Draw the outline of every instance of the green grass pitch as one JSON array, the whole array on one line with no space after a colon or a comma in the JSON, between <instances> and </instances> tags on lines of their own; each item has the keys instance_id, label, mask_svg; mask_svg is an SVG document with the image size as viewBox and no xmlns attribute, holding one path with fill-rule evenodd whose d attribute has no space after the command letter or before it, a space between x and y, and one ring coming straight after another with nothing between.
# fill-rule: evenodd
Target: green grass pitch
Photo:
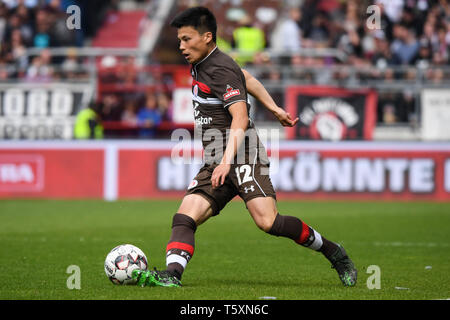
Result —
<instances>
[{"instance_id":1,"label":"green grass pitch","mask_svg":"<svg viewBox=\"0 0 450 320\"><path fill-rule=\"evenodd\" d=\"M339 299L450 299L450 203L408 203L279 201L278 208L280 213L298 216L327 238L343 244L357 266L359 273L357 286L347 289L340 282L335 271L321 254L297 245L291 240L268 235L256 228L242 201L233 201L216 217L209 220L197 229L195 253L184 274L182 288L162 288L113 285L104 274L103 264L107 253L117 244L130 243L139 247L146 253L151 267L163 268L165 263L165 248L170 235L171 220L178 207L179 201L125 201L109 202L90 200L78 201L31 200L1 200L0 205L0 299L63 299L232 300L257 300L263 297L275 297L280 300ZM71 276L66 269L72 265L79 266L81 289L67 289L67 280ZM368 269L373 264L380 268L380 289L369 289L366 283L374 283Z\"/></svg>"}]
</instances>

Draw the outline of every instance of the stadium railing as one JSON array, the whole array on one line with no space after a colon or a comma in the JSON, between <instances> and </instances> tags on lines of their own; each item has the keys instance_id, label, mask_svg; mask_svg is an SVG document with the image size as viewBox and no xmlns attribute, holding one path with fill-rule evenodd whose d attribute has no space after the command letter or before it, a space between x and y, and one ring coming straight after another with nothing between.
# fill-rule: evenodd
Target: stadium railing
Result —
<instances>
[{"instance_id":1,"label":"stadium railing","mask_svg":"<svg viewBox=\"0 0 450 320\"><path fill-rule=\"evenodd\" d=\"M409 138L413 140L417 138L417 131L420 126L421 107L420 94L423 89L430 88L448 88L450 81L450 67L432 66L425 68L410 66L391 66L384 68L378 68L372 65L364 66L357 66L342 64L348 59L342 51L332 48L302 50L301 56L321 59L330 58L340 62L336 64L317 66L293 65L282 63L281 58L299 54L299 51L290 53L268 50L264 52L271 57L270 62L266 64L250 65L245 67L259 79L274 96L277 103L283 107L285 88L291 85L328 85L349 88L356 88L369 87L375 89L380 95L394 93L399 95L406 94L413 96L413 104L412 111L406 118L387 124L380 120L377 124L377 129L386 132L386 128L392 127L396 135L402 127L405 132L409 132ZM177 86L182 82L182 86L189 86L189 67L185 65L146 65L147 57L140 49L103 48L85 48L51 48L47 49L53 57L65 57L70 52L75 52L76 57L80 58L84 62L79 64L79 71L86 75L86 82L98 89L94 92L94 96L97 100L104 92L145 92L149 90L160 90L169 93ZM103 83L100 78L104 69L101 65L101 59L107 56L122 58L131 57L135 59L135 72L139 81L125 86L121 83ZM276 119L261 111L261 106L255 103L256 107L252 109L257 122L270 127L276 125ZM39 55L43 49L37 48L28 48L25 54L29 58ZM22 79L4 79L1 83L11 83L24 81ZM107 126L119 129L127 126L111 123ZM61 82L85 81L84 79L68 80L54 79ZM162 127L170 130L174 125L166 122ZM60 65L55 65L55 70L60 70ZM163 83L163 75L168 83ZM16 66L2 66L5 67L16 68Z\"/></svg>"}]
</instances>

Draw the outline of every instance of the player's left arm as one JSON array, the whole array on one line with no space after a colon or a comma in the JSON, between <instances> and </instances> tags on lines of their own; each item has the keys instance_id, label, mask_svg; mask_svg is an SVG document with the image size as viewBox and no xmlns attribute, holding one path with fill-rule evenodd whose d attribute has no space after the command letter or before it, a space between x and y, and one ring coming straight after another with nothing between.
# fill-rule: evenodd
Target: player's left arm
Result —
<instances>
[{"instance_id":1,"label":"player's left arm","mask_svg":"<svg viewBox=\"0 0 450 320\"><path fill-rule=\"evenodd\" d=\"M229 172L234 158L245 137L245 132L248 126L249 121L246 102L238 101L229 106L228 110L232 117L232 121L231 123L229 137L224 154L220 163L214 170L211 177L212 187L217 188L225 182L225 179Z\"/></svg>"},{"instance_id":2,"label":"player's left arm","mask_svg":"<svg viewBox=\"0 0 450 320\"><path fill-rule=\"evenodd\" d=\"M294 126L299 120L299 118L292 120L291 115L282 108L278 106L262 84L246 70L242 69L246 82L246 87L249 94L250 94L263 104L263 106L274 114L282 125L290 127Z\"/></svg>"}]
</instances>

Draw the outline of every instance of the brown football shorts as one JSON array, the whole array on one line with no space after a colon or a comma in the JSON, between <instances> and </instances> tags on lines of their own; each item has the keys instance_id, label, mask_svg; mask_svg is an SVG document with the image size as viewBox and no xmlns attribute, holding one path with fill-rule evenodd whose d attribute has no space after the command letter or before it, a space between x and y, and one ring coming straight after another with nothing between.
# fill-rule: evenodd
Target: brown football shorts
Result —
<instances>
[{"instance_id":1,"label":"brown football shorts","mask_svg":"<svg viewBox=\"0 0 450 320\"><path fill-rule=\"evenodd\" d=\"M224 184L215 189L212 188L211 177L214 170L217 165L207 165L203 166L188 187L185 195L194 194L198 194L204 197L211 205L213 211L213 215L218 215L228 202L238 195L246 202L257 197L271 197L276 199L276 195L268 173L269 171L269 164L256 163L254 164L235 164L231 165L230 171L225 180Z\"/></svg>"}]
</instances>

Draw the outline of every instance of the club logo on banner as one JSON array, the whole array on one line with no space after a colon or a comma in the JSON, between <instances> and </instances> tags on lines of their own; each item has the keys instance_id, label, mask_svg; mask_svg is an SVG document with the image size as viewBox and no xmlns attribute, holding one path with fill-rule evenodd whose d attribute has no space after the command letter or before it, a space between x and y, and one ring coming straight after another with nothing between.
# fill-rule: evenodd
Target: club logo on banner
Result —
<instances>
[{"instance_id":1,"label":"club logo on banner","mask_svg":"<svg viewBox=\"0 0 450 320\"><path fill-rule=\"evenodd\" d=\"M371 90L353 90L329 87L301 87L295 86L287 88L287 111L294 117L298 116L300 120L298 125L293 128L287 128L287 135L288 139L319 140L335 141L348 140L371 140L373 131L375 126L376 92Z\"/></svg>"}]
</instances>

